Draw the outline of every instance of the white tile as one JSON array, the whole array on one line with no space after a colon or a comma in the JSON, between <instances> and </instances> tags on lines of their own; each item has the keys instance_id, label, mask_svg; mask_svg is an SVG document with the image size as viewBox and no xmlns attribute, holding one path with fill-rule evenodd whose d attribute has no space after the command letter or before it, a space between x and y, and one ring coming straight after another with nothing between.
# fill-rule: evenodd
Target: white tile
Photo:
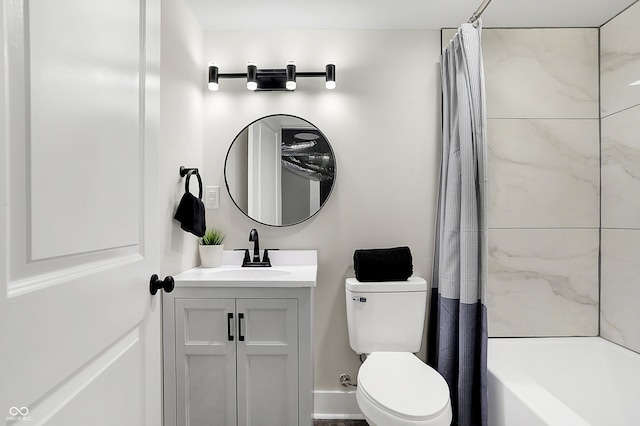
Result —
<instances>
[{"instance_id":1,"label":"white tile","mask_svg":"<svg viewBox=\"0 0 640 426\"><path fill-rule=\"evenodd\" d=\"M487 110L489 118L599 118L598 95L598 29L487 29L483 31L483 48L487 102Z\"/></svg>"},{"instance_id":2,"label":"white tile","mask_svg":"<svg viewBox=\"0 0 640 426\"><path fill-rule=\"evenodd\" d=\"M640 302L640 230L606 230L602 230L601 312L601 335L606 338L640 353L640 324L638 313L638 306Z\"/></svg>"},{"instance_id":3,"label":"white tile","mask_svg":"<svg viewBox=\"0 0 640 426\"><path fill-rule=\"evenodd\" d=\"M556 228L560 227L579 228L599 227L599 124L597 119L489 119L488 124L489 156L489 224L491 228Z\"/></svg>"},{"instance_id":4,"label":"white tile","mask_svg":"<svg viewBox=\"0 0 640 426\"><path fill-rule=\"evenodd\" d=\"M598 334L598 258L599 230L489 230L489 274L488 297L489 335L494 337L511 336L592 336Z\"/></svg>"},{"instance_id":5,"label":"white tile","mask_svg":"<svg viewBox=\"0 0 640 426\"><path fill-rule=\"evenodd\" d=\"M601 92L602 100L601 107L602 115L606 116L632 106L640 104L640 85L629 85L635 82L640 82L640 31L640 1L606 24L601 29Z\"/></svg>"},{"instance_id":6,"label":"white tile","mask_svg":"<svg viewBox=\"0 0 640 426\"><path fill-rule=\"evenodd\" d=\"M607 228L640 228L640 137L640 105L602 119L602 227Z\"/></svg>"}]
</instances>

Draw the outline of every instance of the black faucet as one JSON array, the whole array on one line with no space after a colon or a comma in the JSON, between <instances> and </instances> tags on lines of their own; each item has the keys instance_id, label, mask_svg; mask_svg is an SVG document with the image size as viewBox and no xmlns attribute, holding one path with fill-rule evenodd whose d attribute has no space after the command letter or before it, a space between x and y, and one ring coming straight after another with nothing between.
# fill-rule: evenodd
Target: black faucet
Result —
<instances>
[{"instance_id":1,"label":"black faucet","mask_svg":"<svg viewBox=\"0 0 640 426\"><path fill-rule=\"evenodd\" d=\"M257 229L251 229L249 237L249 241L254 243L253 256L250 256L248 248L247 250L246 248L243 260L242 267L271 267L270 260L268 254L268 250L264 249L264 255L262 261L260 259L259 238Z\"/></svg>"},{"instance_id":2,"label":"black faucet","mask_svg":"<svg viewBox=\"0 0 640 426\"><path fill-rule=\"evenodd\" d=\"M258 231L255 229L251 229L249 237L249 241L254 243L253 258L252 262L260 262L259 249L259 240Z\"/></svg>"}]
</instances>

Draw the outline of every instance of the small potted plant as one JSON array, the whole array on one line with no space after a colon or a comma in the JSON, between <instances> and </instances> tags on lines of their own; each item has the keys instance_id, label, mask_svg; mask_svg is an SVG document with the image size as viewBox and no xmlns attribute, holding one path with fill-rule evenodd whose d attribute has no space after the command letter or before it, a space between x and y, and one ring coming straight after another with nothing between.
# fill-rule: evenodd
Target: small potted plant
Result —
<instances>
[{"instance_id":1,"label":"small potted plant","mask_svg":"<svg viewBox=\"0 0 640 426\"><path fill-rule=\"evenodd\" d=\"M222 263L223 243L225 236L220 229L212 228L206 230L204 235L201 239L199 249L202 267L209 268L213 268L220 267Z\"/></svg>"}]
</instances>

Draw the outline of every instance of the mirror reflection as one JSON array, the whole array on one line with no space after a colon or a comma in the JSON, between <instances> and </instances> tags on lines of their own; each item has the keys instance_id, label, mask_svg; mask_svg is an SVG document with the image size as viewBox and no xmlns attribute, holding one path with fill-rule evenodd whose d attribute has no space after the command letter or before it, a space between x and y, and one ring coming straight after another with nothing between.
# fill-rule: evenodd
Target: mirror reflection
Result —
<instances>
[{"instance_id":1,"label":"mirror reflection","mask_svg":"<svg viewBox=\"0 0 640 426\"><path fill-rule=\"evenodd\" d=\"M308 121L291 115L271 115L257 120L245 127L234 140L229 148L225 162L225 180L230 196L240 210L255 221L272 226L286 226L296 224L308 219L318 212L330 196L335 180L335 158L332 148L320 130Z\"/></svg>"}]
</instances>

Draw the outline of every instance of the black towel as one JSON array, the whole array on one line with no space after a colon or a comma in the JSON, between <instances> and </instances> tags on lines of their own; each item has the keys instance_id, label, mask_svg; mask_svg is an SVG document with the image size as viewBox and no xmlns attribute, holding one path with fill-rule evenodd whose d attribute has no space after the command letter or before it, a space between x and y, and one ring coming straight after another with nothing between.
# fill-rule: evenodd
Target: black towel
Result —
<instances>
[{"instance_id":1,"label":"black towel","mask_svg":"<svg viewBox=\"0 0 640 426\"><path fill-rule=\"evenodd\" d=\"M174 217L177 220L181 223L181 227L184 231L189 232L199 237L203 236L206 228L205 219L205 208L201 199L202 197L202 183L199 174L195 173L200 186L199 197L196 197L189 192L189 180L193 172L188 173L185 185L185 193L180 202Z\"/></svg>"},{"instance_id":2,"label":"black towel","mask_svg":"<svg viewBox=\"0 0 640 426\"><path fill-rule=\"evenodd\" d=\"M383 281L405 281L413 274L412 257L410 247L404 246L402 247L375 249L359 249L354 251L354 268L357 280L362 282Z\"/></svg>"}]
</instances>

